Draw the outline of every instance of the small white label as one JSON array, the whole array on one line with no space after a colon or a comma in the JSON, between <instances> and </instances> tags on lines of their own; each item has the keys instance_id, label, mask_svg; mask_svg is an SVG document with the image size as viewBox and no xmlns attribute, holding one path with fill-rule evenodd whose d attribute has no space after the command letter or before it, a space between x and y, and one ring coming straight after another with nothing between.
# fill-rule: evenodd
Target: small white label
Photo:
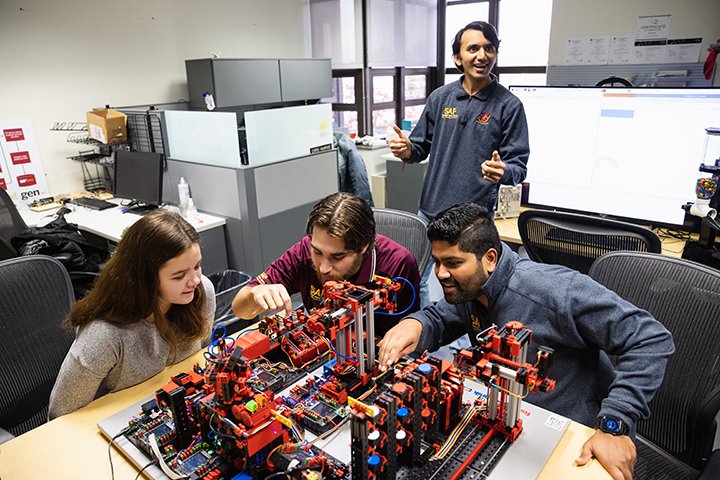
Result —
<instances>
[{"instance_id":1,"label":"small white label","mask_svg":"<svg viewBox=\"0 0 720 480\"><path fill-rule=\"evenodd\" d=\"M104 130L100 127L96 125L92 124L89 124L89 137L96 139L102 142L103 143L107 143L107 140L104 134Z\"/></svg>"},{"instance_id":2,"label":"small white label","mask_svg":"<svg viewBox=\"0 0 720 480\"><path fill-rule=\"evenodd\" d=\"M558 431L562 431L567 423L568 419L567 418L551 414L545 422L545 426L554 429Z\"/></svg>"}]
</instances>

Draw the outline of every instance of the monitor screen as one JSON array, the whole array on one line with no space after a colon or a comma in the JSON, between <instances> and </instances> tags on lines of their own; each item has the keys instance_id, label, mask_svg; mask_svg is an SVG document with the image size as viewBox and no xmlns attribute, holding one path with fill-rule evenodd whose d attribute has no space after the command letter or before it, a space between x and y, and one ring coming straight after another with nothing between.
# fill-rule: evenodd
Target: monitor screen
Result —
<instances>
[{"instance_id":1,"label":"monitor screen","mask_svg":"<svg viewBox=\"0 0 720 480\"><path fill-rule=\"evenodd\" d=\"M164 155L159 153L122 151L115 151L114 196L129 199L152 206L158 206L162 204L162 184L164 161Z\"/></svg>"},{"instance_id":2,"label":"monitor screen","mask_svg":"<svg viewBox=\"0 0 720 480\"><path fill-rule=\"evenodd\" d=\"M514 86L509 89L523 102L529 126L530 150L527 179L527 205L562 209L606 215L654 226L683 227L686 215L682 206L695 200L695 183L701 175L698 169L701 163L708 163L704 155L718 152L705 152L708 127L720 127L720 89L660 88L533 87Z\"/></svg>"}]
</instances>

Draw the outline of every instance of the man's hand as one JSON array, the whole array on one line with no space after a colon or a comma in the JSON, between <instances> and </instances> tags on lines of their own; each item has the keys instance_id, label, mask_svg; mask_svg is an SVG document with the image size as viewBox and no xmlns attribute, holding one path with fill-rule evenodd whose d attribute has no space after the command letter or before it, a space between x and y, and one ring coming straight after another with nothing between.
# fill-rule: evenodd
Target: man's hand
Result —
<instances>
[{"instance_id":1,"label":"man's hand","mask_svg":"<svg viewBox=\"0 0 720 480\"><path fill-rule=\"evenodd\" d=\"M264 311L271 311L283 309L289 314L293 311L291 298L283 284L268 284L266 285L257 285L252 288L251 293L254 302Z\"/></svg>"},{"instance_id":2,"label":"man's hand","mask_svg":"<svg viewBox=\"0 0 720 480\"><path fill-rule=\"evenodd\" d=\"M630 437L625 435L616 436L597 430L595 434L584 443L580 456L575 460L576 464L581 466L586 464L594 456L611 476L615 480L632 480L632 476L636 461L636 448Z\"/></svg>"},{"instance_id":3,"label":"man's hand","mask_svg":"<svg viewBox=\"0 0 720 480\"><path fill-rule=\"evenodd\" d=\"M399 360L402 356L414 351L419 342L422 330L422 324L417 320L413 318L405 318L399 322L396 326L390 329L378 344L380 349L378 356L379 366L381 371L385 371Z\"/></svg>"},{"instance_id":4,"label":"man's hand","mask_svg":"<svg viewBox=\"0 0 720 480\"><path fill-rule=\"evenodd\" d=\"M284 285L278 284L261 284L252 286L247 285L241 288L232 303L232 308L235 315L240 318L245 319L251 319L260 313L265 311L285 309L288 314L292 312L292 304L291 299Z\"/></svg>"},{"instance_id":5,"label":"man's hand","mask_svg":"<svg viewBox=\"0 0 720 480\"><path fill-rule=\"evenodd\" d=\"M410 141L407 137L397 125L393 125L393 129L398 136L387 140L388 144L393 155L398 158L404 160L408 159L412 152L412 146Z\"/></svg>"},{"instance_id":6,"label":"man's hand","mask_svg":"<svg viewBox=\"0 0 720 480\"><path fill-rule=\"evenodd\" d=\"M506 168L506 164L500 160L500 156L497 150L493 151L491 160L487 160L481 164L483 179L494 184L500 182Z\"/></svg>"}]
</instances>

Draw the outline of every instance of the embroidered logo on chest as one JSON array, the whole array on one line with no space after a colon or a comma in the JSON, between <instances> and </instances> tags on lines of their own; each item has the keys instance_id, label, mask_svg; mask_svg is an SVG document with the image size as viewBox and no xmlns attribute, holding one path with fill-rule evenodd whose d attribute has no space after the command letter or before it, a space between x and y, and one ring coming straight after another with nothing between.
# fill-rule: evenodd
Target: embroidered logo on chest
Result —
<instances>
[{"instance_id":1,"label":"embroidered logo on chest","mask_svg":"<svg viewBox=\"0 0 720 480\"><path fill-rule=\"evenodd\" d=\"M470 317L471 322L473 330L477 331L478 332L482 331L482 328L480 320L475 314L471 314Z\"/></svg>"},{"instance_id":2,"label":"embroidered logo on chest","mask_svg":"<svg viewBox=\"0 0 720 480\"><path fill-rule=\"evenodd\" d=\"M457 119L458 117L457 112L457 108L455 107L445 107L443 110L442 114L442 118L445 119Z\"/></svg>"},{"instance_id":3,"label":"embroidered logo on chest","mask_svg":"<svg viewBox=\"0 0 720 480\"><path fill-rule=\"evenodd\" d=\"M491 117L491 114L487 113L481 113L481 114L477 116L476 121L479 124L484 124L482 125L488 124L489 121Z\"/></svg>"},{"instance_id":4,"label":"embroidered logo on chest","mask_svg":"<svg viewBox=\"0 0 720 480\"><path fill-rule=\"evenodd\" d=\"M317 302L322 302L323 298L323 292L322 288L315 287L314 285L310 285L310 295L313 300Z\"/></svg>"}]
</instances>

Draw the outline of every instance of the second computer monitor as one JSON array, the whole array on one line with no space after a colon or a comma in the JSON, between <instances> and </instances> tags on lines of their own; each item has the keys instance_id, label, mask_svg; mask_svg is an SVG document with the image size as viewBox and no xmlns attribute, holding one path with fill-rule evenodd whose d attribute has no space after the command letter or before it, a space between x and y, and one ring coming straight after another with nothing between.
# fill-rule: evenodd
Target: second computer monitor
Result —
<instances>
[{"instance_id":1,"label":"second computer monitor","mask_svg":"<svg viewBox=\"0 0 720 480\"><path fill-rule=\"evenodd\" d=\"M135 204L145 209L157 207L162 204L162 184L164 161L164 155L159 153L143 152L116 151L115 158L114 193L116 197L133 200Z\"/></svg>"}]
</instances>

